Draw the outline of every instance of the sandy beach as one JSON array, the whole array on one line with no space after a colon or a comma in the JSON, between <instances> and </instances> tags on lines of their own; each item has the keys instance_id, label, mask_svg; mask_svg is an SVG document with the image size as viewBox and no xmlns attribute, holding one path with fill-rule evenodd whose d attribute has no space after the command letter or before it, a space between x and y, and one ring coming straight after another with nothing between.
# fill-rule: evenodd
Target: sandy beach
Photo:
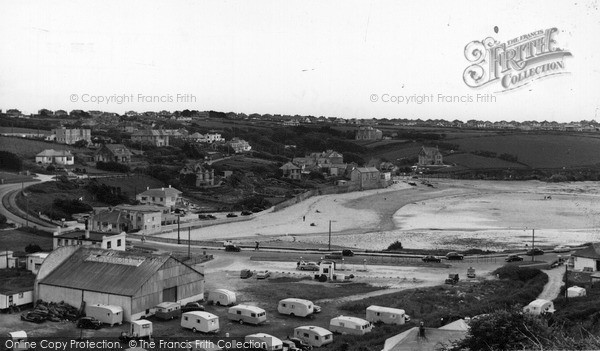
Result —
<instances>
[{"instance_id":1,"label":"sandy beach","mask_svg":"<svg viewBox=\"0 0 600 351\"><path fill-rule=\"evenodd\" d=\"M402 182L388 188L343 194L317 196L277 212L267 211L258 214L250 221L230 223L192 230L192 239L205 240L233 240L243 242L294 241L312 243L328 243L329 221L331 221L332 244L363 249L383 249L396 240L411 248L446 248L465 249L470 248L493 249L524 248L531 243L534 228L536 245L576 244L600 240L598 225L600 210L600 196L597 182L563 183L546 183L535 181L518 182L447 180L432 180L434 188L428 187L420 183L415 187ZM163 237L176 237L177 233L164 233Z\"/></svg>"}]
</instances>

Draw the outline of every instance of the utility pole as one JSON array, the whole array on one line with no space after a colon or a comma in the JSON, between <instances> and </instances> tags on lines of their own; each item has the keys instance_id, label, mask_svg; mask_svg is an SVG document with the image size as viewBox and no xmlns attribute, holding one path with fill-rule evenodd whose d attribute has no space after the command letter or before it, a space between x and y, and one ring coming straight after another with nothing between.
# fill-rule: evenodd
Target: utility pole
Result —
<instances>
[{"instance_id":1,"label":"utility pole","mask_svg":"<svg viewBox=\"0 0 600 351\"><path fill-rule=\"evenodd\" d=\"M177 239L177 243L180 244L180 216L178 213L177 218L178 218L177 223L177 231L178 235Z\"/></svg>"},{"instance_id":2,"label":"utility pole","mask_svg":"<svg viewBox=\"0 0 600 351\"><path fill-rule=\"evenodd\" d=\"M328 239L329 237L328 245L328 249L330 252L331 248L331 220L329 220L329 234Z\"/></svg>"},{"instance_id":3,"label":"utility pole","mask_svg":"<svg viewBox=\"0 0 600 351\"><path fill-rule=\"evenodd\" d=\"M532 247L531 251L532 255L531 254L532 259L532 263L534 261L535 251L534 252L535 246L535 229L532 229Z\"/></svg>"},{"instance_id":4,"label":"utility pole","mask_svg":"<svg viewBox=\"0 0 600 351\"><path fill-rule=\"evenodd\" d=\"M188 258L191 259L191 227L188 227Z\"/></svg>"},{"instance_id":5,"label":"utility pole","mask_svg":"<svg viewBox=\"0 0 600 351\"><path fill-rule=\"evenodd\" d=\"M565 268L565 288L564 292L565 296L565 300L568 304L568 263L566 262L564 262Z\"/></svg>"}]
</instances>

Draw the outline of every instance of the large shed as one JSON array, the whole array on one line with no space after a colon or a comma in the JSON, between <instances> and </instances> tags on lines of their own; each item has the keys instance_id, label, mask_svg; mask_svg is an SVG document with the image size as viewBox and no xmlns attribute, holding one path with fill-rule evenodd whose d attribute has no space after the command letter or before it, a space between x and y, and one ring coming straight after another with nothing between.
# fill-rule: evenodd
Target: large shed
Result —
<instances>
[{"instance_id":1,"label":"large shed","mask_svg":"<svg viewBox=\"0 0 600 351\"><path fill-rule=\"evenodd\" d=\"M153 314L153 307L162 302L169 301L185 303L204 299L204 275L171 256L83 247L79 247L67 257L62 258L56 266L43 269L43 276L38 275L37 298L46 301L56 302L63 301L77 307L83 304L102 304L122 306L125 321L135 320Z\"/></svg>"}]
</instances>

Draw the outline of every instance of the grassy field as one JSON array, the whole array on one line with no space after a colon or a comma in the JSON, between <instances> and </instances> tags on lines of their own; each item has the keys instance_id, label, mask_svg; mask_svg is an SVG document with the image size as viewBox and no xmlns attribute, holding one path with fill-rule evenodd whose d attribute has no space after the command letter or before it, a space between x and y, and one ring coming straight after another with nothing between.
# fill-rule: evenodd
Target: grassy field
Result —
<instances>
[{"instance_id":1,"label":"grassy field","mask_svg":"<svg viewBox=\"0 0 600 351\"><path fill-rule=\"evenodd\" d=\"M11 137L0 136L0 150L7 151L29 159L34 159L37 154L46 149L65 150L70 150L74 153L91 153L90 150L83 148L76 148L68 145L42 141Z\"/></svg>"},{"instance_id":2,"label":"grassy field","mask_svg":"<svg viewBox=\"0 0 600 351\"><path fill-rule=\"evenodd\" d=\"M463 167L470 169L485 169L500 168L523 169L528 168L522 164L506 161L501 159L485 157L466 153L460 154L455 154L447 156L443 159L445 164L456 164Z\"/></svg>"},{"instance_id":3,"label":"grassy field","mask_svg":"<svg viewBox=\"0 0 600 351\"><path fill-rule=\"evenodd\" d=\"M482 150L494 152L498 154L506 153L516 155L519 162L534 168L553 168L591 166L600 164L600 155L598 151L600 147L600 137L585 135L547 134L514 134L496 135L454 139L448 141L459 146L460 151L466 152Z\"/></svg>"},{"instance_id":4,"label":"grassy field","mask_svg":"<svg viewBox=\"0 0 600 351\"><path fill-rule=\"evenodd\" d=\"M21 231L19 230L2 230L0 233L0 248L16 252L19 251L24 252L27 245L32 244L37 244L45 251L51 251L53 247L52 237L47 235L39 235Z\"/></svg>"}]
</instances>

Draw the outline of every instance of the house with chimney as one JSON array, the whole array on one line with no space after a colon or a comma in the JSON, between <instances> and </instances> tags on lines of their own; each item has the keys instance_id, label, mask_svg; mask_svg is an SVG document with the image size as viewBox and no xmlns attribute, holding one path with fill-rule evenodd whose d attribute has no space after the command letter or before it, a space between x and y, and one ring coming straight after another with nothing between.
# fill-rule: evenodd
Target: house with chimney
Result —
<instances>
[{"instance_id":1,"label":"house with chimney","mask_svg":"<svg viewBox=\"0 0 600 351\"><path fill-rule=\"evenodd\" d=\"M283 173L283 177L288 178L294 180L300 180L301 178L301 168L295 165L291 162L288 162L279 168Z\"/></svg>"},{"instance_id":2,"label":"house with chimney","mask_svg":"<svg viewBox=\"0 0 600 351\"><path fill-rule=\"evenodd\" d=\"M351 182L359 187L361 190L366 189L373 189L381 187L381 176L380 172L377 168L373 167L356 167L351 171L350 176Z\"/></svg>"},{"instance_id":3,"label":"house with chimney","mask_svg":"<svg viewBox=\"0 0 600 351\"><path fill-rule=\"evenodd\" d=\"M81 140L85 140L88 144L91 143L91 129L71 129L62 127L60 128L52 129L52 134L49 139L58 143L71 145Z\"/></svg>"},{"instance_id":4,"label":"house with chimney","mask_svg":"<svg viewBox=\"0 0 600 351\"><path fill-rule=\"evenodd\" d=\"M195 187L207 187L215 185L215 178L214 169L206 167L201 163L196 163L196 164L184 166L180 171L180 175L186 176L192 174L196 176L195 183Z\"/></svg>"},{"instance_id":5,"label":"house with chimney","mask_svg":"<svg viewBox=\"0 0 600 351\"><path fill-rule=\"evenodd\" d=\"M37 154L35 159L37 164L46 164L69 165L74 165L74 157L70 150L61 150L47 149Z\"/></svg>"},{"instance_id":6,"label":"house with chimney","mask_svg":"<svg viewBox=\"0 0 600 351\"><path fill-rule=\"evenodd\" d=\"M137 143L146 142L150 143L153 145L158 147L169 146L169 139L170 135L161 130L156 130L150 129L148 130L140 130L136 131L132 134L131 139L134 142L139 142Z\"/></svg>"},{"instance_id":7,"label":"house with chimney","mask_svg":"<svg viewBox=\"0 0 600 351\"><path fill-rule=\"evenodd\" d=\"M129 163L131 162L132 152L128 148L121 144L103 144L96 152L93 159L97 162L106 162Z\"/></svg>"},{"instance_id":8,"label":"house with chimney","mask_svg":"<svg viewBox=\"0 0 600 351\"><path fill-rule=\"evenodd\" d=\"M303 157L295 157L292 162L300 168L302 173L309 173L312 171L321 171L325 172L331 176L338 176L343 174L348 165L343 162L343 154L333 150L327 150L325 151L312 153Z\"/></svg>"}]
</instances>

